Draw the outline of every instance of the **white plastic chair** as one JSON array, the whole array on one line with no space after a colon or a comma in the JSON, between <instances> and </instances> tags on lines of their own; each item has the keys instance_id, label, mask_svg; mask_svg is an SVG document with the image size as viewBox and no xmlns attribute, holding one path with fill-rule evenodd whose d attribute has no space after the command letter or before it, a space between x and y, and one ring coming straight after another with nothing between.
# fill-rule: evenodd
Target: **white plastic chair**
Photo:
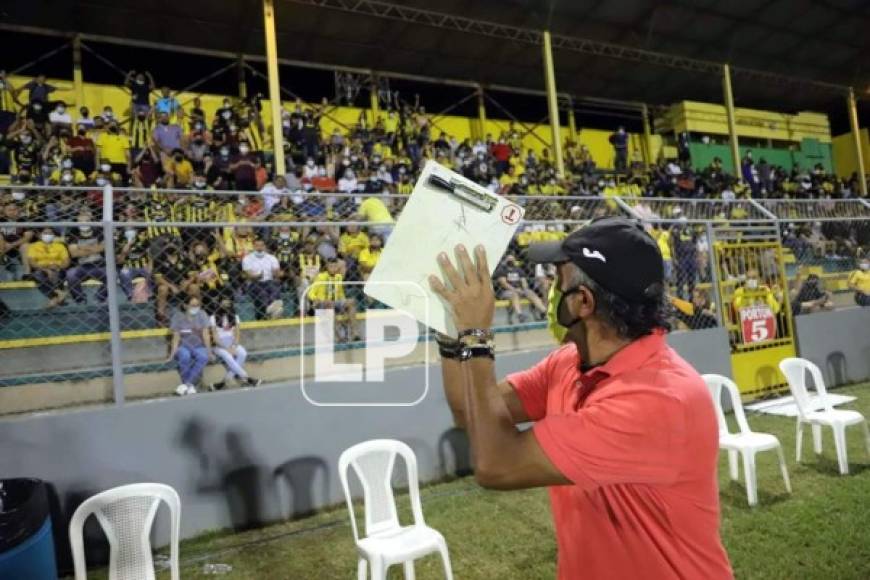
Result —
<instances>
[{"instance_id":1,"label":"white plastic chair","mask_svg":"<svg viewBox=\"0 0 870 580\"><path fill-rule=\"evenodd\" d=\"M363 580L367 579L367 562L374 580L385 579L389 566L402 562L406 579L414 580L413 560L434 552L440 553L446 579L453 580L452 571L446 542L442 534L425 524L420 500L417 465L413 451L402 442L393 440L370 440L353 446L343 452L339 460L339 473L351 520L355 542L359 553L358 568L358 579ZM414 524L409 526L400 526L391 481L396 455L402 457L406 465L408 485ZM348 483L349 466L353 468L363 488L366 537L360 539Z\"/></svg>"},{"instance_id":2,"label":"white plastic chair","mask_svg":"<svg viewBox=\"0 0 870 580\"><path fill-rule=\"evenodd\" d=\"M771 434L752 431L747 423L738 388L735 383L726 377L713 374L702 375L714 400L719 426L719 448L728 451L730 478L735 481L739 479L738 453L743 456L744 476L749 506L757 505L757 478L755 456L759 451L776 450L778 455L782 475L787 492L791 493L791 487L782 447L777 437ZM735 433L730 433L721 402L722 389L728 392L739 431Z\"/></svg>"},{"instance_id":3,"label":"white plastic chair","mask_svg":"<svg viewBox=\"0 0 870 580\"><path fill-rule=\"evenodd\" d=\"M852 425L863 424L864 433L868 454L870 454L870 429L864 416L859 411L834 409L828 400L823 377L820 370L814 363L802 358L786 358L778 364L787 380L798 410L796 430L796 452L797 462L802 460L802 437L804 423L812 426L814 450L817 455L822 453L822 426L832 427L840 474L844 475L849 473L845 428ZM812 377L817 394L822 404L822 410L815 410L811 405L806 380L807 370Z\"/></svg>"},{"instance_id":4,"label":"white plastic chair","mask_svg":"<svg viewBox=\"0 0 870 580\"><path fill-rule=\"evenodd\" d=\"M172 580L179 580L179 556L180 500L176 491L167 485L155 483L140 483L113 488L93 496L81 504L73 514L69 527L69 534L74 564L75 580L86 580L87 576L83 536L83 525L91 515L95 515L108 539L110 547L109 580L155 580L150 535L155 516L161 501L165 501L170 510L171 524L170 568Z\"/></svg>"}]
</instances>

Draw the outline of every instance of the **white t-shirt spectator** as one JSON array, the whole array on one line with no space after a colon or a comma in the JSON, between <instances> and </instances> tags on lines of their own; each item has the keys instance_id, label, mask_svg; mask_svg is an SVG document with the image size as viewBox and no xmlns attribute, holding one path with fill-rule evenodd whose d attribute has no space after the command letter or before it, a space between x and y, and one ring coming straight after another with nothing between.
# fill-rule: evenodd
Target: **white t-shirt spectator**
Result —
<instances>
[{"instance_id":1,"label":"white t-shirt spectator","mask_svg":"<svg viewBox=\"0 0 870 580\"><path fill-rule=\"evenodd\" d=\"M289 188L278 188L271 182L267 182L260 191L263 195L263 200L266 214L271 213L271 209L280 202L280 195L289 193Z\"/></svg>"},{"instance_id":2,"label":"white t-shirt spectator","mask_svg":"<svg viewBox=\"0 0 870 580\"><path fill-rule=\"evenodd\" d=\"M227 348L233 345L235 341L234 329L240 325L240 320L238 316L235 317L235 326L225 327L222 320L220 325L216 323L218 322L213 314L210 318L211 326L215 328L217 337L218 346L225 348Z\"/></svg>"},{"instance_id":3,"label":"white t-shirt spectator","mask_svg":"<svg viewBox=\"0 0 870 580\"><path fill-rule=\"evenodd\" d=\"M277 258L273 255L265 252L262 257L258 257L254 251L246 255L242 262L242 268L245 273L257 275L257 280L264 281L269 281L273 280L273 272L280 268Z\"/></svg>"},{"instance_id":4,"label":"white t-shirt spectator","mask_svg":"<svg viewBox=\"0 0 870 580\"><path fill-rule=\"evenodd\" d=\"M49 117L49 123L56 124L69 125L73 122L70 114L65 108L61 110L57 108L50 112Z\"/></svg>"},{"instance_id":5,"label":"white t-shirt spectator","mask_svg":"<svg viewBox=\"0 0 870 580\"><path fill-rule=\"evenodd\" d=\"M76 122L76 126L82 128L89 129L94 127L94 122L92 118L88 117L89 118L79 118Z\"/></svg>"},{"instance_id":6,"label":"white t-shirt spectator","mask_svg":"<svg viewBox=\"0 0 870 580\"><path fill-rule=\"evenodd\" d=\"M735 200L736 198L735 192L729 187L726 187L722 192L721 196L723 201L730 202Z\"/></svg>"},{"instance_id":7,"label":"white t-shirt spectator","mask_svg":"<svg viewBox=\"0 0 870 580\"><path fill-rule=\"evenodd\" d=\"M346 193L353 193L357 191L358 186L358 182L355 177L351 178L342 177L338 182L338 188L339 192Z\"/></svg>"}]
</instances>

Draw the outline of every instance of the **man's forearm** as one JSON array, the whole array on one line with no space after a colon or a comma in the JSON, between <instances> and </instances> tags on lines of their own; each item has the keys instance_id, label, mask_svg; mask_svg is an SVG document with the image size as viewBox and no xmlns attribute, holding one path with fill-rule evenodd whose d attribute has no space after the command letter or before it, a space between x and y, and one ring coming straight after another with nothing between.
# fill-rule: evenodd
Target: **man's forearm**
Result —
<instances>
[{"instance_id":1,"label":"man's forearm","mask_svg":"<svg viewBox=\"0 0 870 580\"><path fill-rule=\"evenodd\" d=\"M447 401L454 418L454 426L461 428L466 428L467 419L466 415L465 398L465 378L461 363L456 359L449 359L442 357L441 365L442 369L442 380Z\"/></svg>"},{"instance_id":2,"label":"man's forearm","mask_svg":"<svg viewBox=\"0 0 870 580\"><path fill-rule=\"evenodd\" d=\"M476 461L475 469L484 478L497 478L501 468L501 457L510 456L510 450L519 434L502 396L498 389L493 360L486 358L474 358L462 364L465 381L465 396L467 429Z\"/></svg>"}]
</instances>

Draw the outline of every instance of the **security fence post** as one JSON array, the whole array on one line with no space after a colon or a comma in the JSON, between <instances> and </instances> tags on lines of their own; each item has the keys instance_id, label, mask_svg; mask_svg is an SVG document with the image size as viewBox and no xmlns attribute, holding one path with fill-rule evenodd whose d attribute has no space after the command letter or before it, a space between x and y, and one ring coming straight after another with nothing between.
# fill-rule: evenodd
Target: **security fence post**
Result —
<instances>
[{"instance_id":1,"label":"security fence post","mask_svg":"<svg viewBox=\"0 0 870 580\"><path fill-rule=\"evenodd\" d=\"M115 257L115 249L113 223L113 189L108 183L103 190L103 209L102 224L105 259L107 294L107 304L109 316L110 336L110 352L112 372L113 398L116 405L122 405L125 401L125 395L122 362L122 345L120 327L119 307L118 278Z\"/></svg>"},{"instance_id":2,"label":"security fence post","mask_svg":"<svg viewBox=\"0 0 870 580\"><path fill-rule=\"evenodd\" d=\"M715 248L715 243L714 232L712 223L708 221L705 225L708 242L709 262L710 279L712 287L712 292L716 307L716 317L719 325L724 326L723 308L720 293L717 259Z\"/></svg>"}]
</instances>

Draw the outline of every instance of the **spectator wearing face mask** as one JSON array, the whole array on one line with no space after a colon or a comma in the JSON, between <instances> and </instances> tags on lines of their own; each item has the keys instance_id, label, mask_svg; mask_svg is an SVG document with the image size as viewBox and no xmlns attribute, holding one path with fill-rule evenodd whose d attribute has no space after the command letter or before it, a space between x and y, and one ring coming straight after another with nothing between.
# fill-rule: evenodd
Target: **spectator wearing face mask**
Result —
<instances>
[{"instance_id":1,"label":"spectator wearing face mask","mask_svg":"<svg viewBox=\"0 0 870 580\"><path fill-rule=\"evenodd\" d=\"M503 263L494 273L495 287L499 299L511 301L508 312L508 324L513 324L514 316L518 317L520 324L525 322L529 319L523 312L520 300L524 298L528 300L541 320L546 317L546 307L538 295L530 288L524 271L518 266L515 256L508 254Z\"/></svg>"},{"instance_id":2,"label":"spectator wearing face mask","mask_svg":"<svg viewBox=\"0 0 870 580\"><path fill-rule=\"evenodd\" d=\"M856 304L863 307L870 306L870 260L866 256L859 262L859 268L850 274L848 281L848 287L855 292L854 299Z\"/></svg>"},{"instance_id":3,"label":"spectator wearing face mask","mask_svg":"<svg viewBox=\"0 0 870 580\"><path fill-rule=\"evenodd\" d=\"M150 146L142 150L133 161L132 182L133 186L139 188L148 188L156 184L161 177L162 173L162 167L159 161L159 157Z\"/></svg>"},{"instance_id":4,"label":"spectator wearing face mask","mask_svg":"<svg viewBox=\"0 0 870 580\"><path fill-rule=\"evenodd\" d=\"M189 136L186 153L187 156L191 161L194 167L198 171L203 171L205 156L211 154L212 137L211 133L206 129L203 121L198 120L193 122L191 132Z\"/></svg>"},{"instance_id":5,"label":"spectator wearing face mask","mask_svg":"<svg viewBox=\"0 0 870 580\"><path fill-rule=\"evenodd\" d=\"M265 184L260 190L262 197L265 215L271 214L274 207L279 204L282 197L287 197L290 192L287 186L286 178L282 175L276 175L273 179Z\"/></svg>"},{"instance_id":6,"label":"spectator wearing face mask","mask_svg":"<svg viewBox=\"0 0 870 580\"><path fill-rule=\"evenodd\" d=\"M257 191L256 176L256 167L254 161L254 156L251 152L250 145L246 142L239 143L238 154L232 158L229 168L233 181L233 186L236 190L245 191Z\"/></svg>"},{"instance_id":7,"label":"spectator wearing face mask","mask_svg":"<svg viewBox=\"0 0 870 580\"><path fill-rule=\"evenodd\" d=\"M32 132L23 127L17 131L10 131L7 138L13 149L13 158L15 165L19 173L25 171L29 173L38 168L40 159L40 147L39 142Z\"/></svg>"},{"instance_id":8,"label":"spectator wearing face mask","mask_svg":"<svg viewBox=\"0 0 870 580\"><path fill-rule=\"evenodd\" d=\"M314 178L318 175L318 168L313 157L309 157L306 161L306 163L303 168L303 172L302 176L310 180Z\"/></svg>"},{"instance_id":9,"label":"spectator wearing face mask","mask_svg":"<svg viewBox=\"0 0 870 580\"><path fill-rule=\"evenodd\" d=\"M101 230L90 225L81 225L67 235L67 242L72 265L66 272L66 279L70 295L76 303L86 304L86 297L81 284L88 280L95 280L102 283L97 292L97 300L102 303L106 301L107 293L104 248ZM78 217L78 222L88 222L93 220L93 216L88 212L81 212Z\"/></svg>"},{"instance_id":10,"label":"spectator wearing face mask","mask_svg":"<svg viewBox=\"0 0 870 580\"><path fill-rule=\"evenodd\" d=\"M368 245L360 250L357 259L362 280L368 280L368 278L380 259L383 247L383 240L381 236L377 234L371 234Z\"/></svg>"},{"instance_id":11,"label":"spectator wearing face mask","mask_svg":"<svg viewBox=\"0 0 870 580\"><path fill-rule=\"evenodd\" d=\"M45 74L38 74L35 78L23 85L17 88L14 92L16 99L19 94L27 89L28 93L28 103L40 102L44 103L48 101L49 95L57 90L57 87L47 84Z\"/></svg>"},{"instance_id":12,"label":"spectator wearing face mask","mask_svg":"<svg viewBox=\"0 0 870 580\"><path fill-rule=\"evenodd\" d=\"M131 156L130 140L128 136L122 133L117 123L113 122L108 125L108 131L100 135L96 142L97 150L97 155L101 159L101 163L109 163L111 167L111 171L119 175L122 183L126 183L128 172L131 162Z\"/></svg>"},{"instance_id":13,"label":"spectator wearing face mask","mask_svg":"<svg viewBox=\"0 0 870 580\"><path fill-rule=\"evenodd\" d=\"M48 178L52 185L83 185L87 183L88 179L84 172L74 167L72 156L66 155L61 159L60 166L51 173Z\"/></svg>"},{"instance_id":14,"label":"spectator wearing face mask","mask_svg":"<svg viewBox=\"0 0 870 580\"><path fill-rule=\"evenodd\" d=\"M240 342L240 320L235 310L231 299L225 299L211 317L211 330L213 334L214 353L222 362L227 372L221 381L211 385L211 390L223 390L230 381L237 380L244 386L253 387L259 386L263 381L249 376L244 367L248 352Z\"/></svg>"},{"instance_id":15,"label":"spectator wearing face mask","mask_svg":"<svg viewBox=\"0 0 870 580\"><path fill-rule=\"evenodd\" d=\"M242 269L248 281L248 291L254 303L255 315L256 319L279 318L283 312L283 303L280 298L280 286L279 279L281 274L280 265L277 258L267 251L266 244L263 239L258 238L254 243L254 251L246 255L242 261Z\"/></svg>"},{"instance_id":16,"label":"spectator wearing face mask","mask_svg":"<svg viewBox=\"0 0 870 580\"><path fill-rule=\"evenodd\" d=\"M813 313L821 311L832 310L834 305L830 293L825 290L823 282L817 274L807 273L802 267L798 272L793 282L793 288L790 294L790 300L793 316Z\"/></svg>"},{"instance_id":17,"label":"spectator wearing face mask","mask_svg":"<svg viewBox=\"0 0 870 580\"><path fill-rule=\"evenodd\" d=\"M156 114L160 116L167 115L180 123L184 116L184 112L182 107L178 100L171 93L170 88L165 86L161 88L161 97L155 102L154 109Z\"/></svg>"},{"instance_id":18,"label":"spectator wearing face mask","mask_svg":"<svg viewBox=\"0 0 870 580\"><path fill-rule=\"evenodd\" d=\"M623 126L620 126L616 132L610 135L609 140L614 150L614 168L616 171L623 172L627 169L628 149L628 136Z\"/></svg>"},{"instance_id":19,"label":"spectator wearing face mask","mask_svg":"<svg viewBox=\"0 0 870 580\"><path fill-rule=\"evenodd\" d=\"M121 181L121 176L112 170L112 165L108 160L102 159L95 172L89 177L89 181L101 189L97 192L101 195L102 188L106 185L120 185Z\"/></svg>"},{"instance_id":20,"label":"spectator wearing face mask","mask_svg":"<svg viewBox=\"0 0 870 580\"><path fill-rule=\"evenodd\" d=\"M115 262L120 266L119 277L119 283L128 301L134 301L134 280L142 279L146 289L146 293L150 294L151 288L151 261L150 252L151 242L145 229L128 226L122 230L118 230L119 234L116 241L116 247L119 251Z\"/></svg>"},{"instance_id":21,"label":"spectator wearing face mask","mask_svg":"<svg viewBox=\"0 0 870 580\"><path fill-rule=\"evenodd\" d=\"M176 389L176 394L183 396L197 393L196 385L201 379L202 373L207 363L214 359L211 350L211 325L209 317L202 311L199 299L191 296L187 301L185 309L174 314L170 324L172 335L169 359L177 362L181 382Z\"/></svg>"},{"instance_id":22,"label":"spectator wearing face mask","mask_svg":"<svg viewBox=\"0 0 870 580\"><path fill-rule=\"evenodd\" d=\"M70 263L70 256L66 245L59 239L51 228L44 228L38 241L28 244L27 249L27 259L30 271L30 275L36 283L39 291L49 299L47 307L52 308L63 303L67 294L63 289L65 279L64 272Z\"/></svg>"},{"instance_id":23,"label":"spectator wearing face mask","mask_svg":"<svg viewBox=\"0 0 870 580\"><path fill-rule=\"evenodd\" d=\"M747 270L744 284L735 289L732 301L732 306L737 313L743 308L749 307L760 304L766 304L774 314L778 314L781 308L781 305L768 285L760 284L757 268Z\"/></svg>"},{"instance_id":24,"label":"spectator wearing face mask","mask_svg":"<svg viewBox=\"0 0 870 580\"><path fill-rule=\"evenodd\" d=\"M86 130L92 129L94 125L94 121L89 115L89 109L83 105L79 110L79 114L78 118L75 123L77 130L83 128Z\"/></svg>"},{"instance_id":25,"label":"spectator wearing face mask","mask_svg":"<svg viewBox=\"0 0 870 580\"><path fill-rule=\"evenodd\" d=\"M54 109L49 113L48 121L52 124L55 132L56 132L63 128L69 129L72 125L72 118L66 107L66 105L63 101L59 101L55 105Z\"/></svg>"},{"instance_id":26,"label":"spectator wearing face mask","mask_svg":"<svg viewBox=\"0 0 870 580\"><path fill-rule=\"evenodd\" d=\"M344 229L345 231L340 235L339 240L338 252L342 255L355 261L358 260L361 252L369 247L370 243L370 238L365 232L361 231L359 226L355 224L348 224Z\"/></svg>"},{"instance_id":27,"label":"spectator wearing face mask","mask_svg":"<svg viewBox=\"0 0 870 580\"><path fill-rule=\"evenodd\" d=\"M215 241L214 250L210 250L205 238L209 232L203 228L199 236L194 236L189 262L190 266L190 275L193 279L197 289L194 293L201 298L203 307L207 313L213 312L219 303L226 286L230 279L226 249L219 235L214 236Z\"/></svg>"},{"instance_id":28,"label":"spectator wearing face mask","mask_svg":"<svg viewBox=\"0 0 870 580\"><path fill-rule=\"evenodd\" d=\"M28 245L35 235L33 231L20 226L7 226L2 222L15 222L22 221L21 214L18 204L25 198L24 192L13 191L13 202L6 204L3 208L3 213L0 219L0 237L3 241L0 245L0 266L10 275L12 280L20 280L22 273L29 273L29 262L27 258L27 251Z\"/></svg>"},{"instance_id":29,"label":"spectator wearing face mask","mask_svg":"<svg viewBox=\"0 0 870 580\"><path fill-rule=\"evenodd\" d=\"M316 175L309 180L313 188L320 192L333 192L337 190L338 186L337 182L330 176L324 166L318 166L317 168Z\"/></svg>"},{"instance_id":30,"label":"spectator wearing face mask","mask_svg":"<svg viewBox=\"0 0 870 580\"><path fill-rule=\"evenodd\" d=\"M344 277L340 272L340 264L336 258L327 260L325 270L316 275L307 291L308 306L311 311L322 310L334 310L336 315L345 314L342 320L337 319L335 325L336 341L341 342L348 340L359 340L355 330L356 307L354 301L346 296L344 284Z\"/></svg>"},{"instance_id":31,"label":"spectator wearing face mask","mask_svg":"<svg viewBox=\"0 0 870 580\"><path fill-rule=\"evenodd\" d=\"M193 181L194 169L193 164L186 158L183 149L177 149L172 152L171 160L167 164L166 176L168 188L177 188L182 189L190 187Z\"/></svg>"},{"instance_id":32,"label":"spectator wearing face mask","mask_svg":"<svg viewBox=\"0 0 870 580\"><path fill-rule=\"evenodd\" d=\"M96 154L96 145L93 140L88 137L86 129L79 126L75 135L71 136L67 142L67 151L71 159L73 168L81 172L86 176L91 174L95 170Z\"/></svg>"},{"instance_id":33,"label":"spectator wearing face mask","mask_svg":"<svg viewBox=\"0 0 870 580\"><path fill-rule=\"evenodd\" d=\"M132 70L127 73L123 84L130 90L131 96L131 111L133 118L142 113L149 115L151 111L151 107L150 96L152 91L156 90L156 86L150 71L140 71Z\"/></svg>"},{"instance_id":34,"label":"spectator wearing face mask","mask_svg":"<svg viewBox=\"0 0 870 580\"><path fill-rule=\"evenodd\" d=\"M195 97L193 100L193 105L188 116L191 133L198 128L194 126L198 123L201 125L201 129L205 127L206 119L205 111L202 107L201 97Z\"/></svg>"},{"instance_id":35,"label":"spectator wearing face mask","mask_svg":"<svg viewBox=\"0 0 870 580\"><path fill-rule=\"evenodd\" d=\"M159 121L153 130L152 135L152 139L160 155L160 159L165 171L169 170L169 164L172 159L172 152L182 148L182 131L181 126L170 122L170 116L166 113L159 114Z\"/></svg>"},{"instance_id":36,"label":"spectator wearing face mask","mask_svg":"<svg viewBox=\"0 0 870 580\"><path fill-rule=\"evenodd\" d=\"M167 314L167 308L170 303L183 302L189 296L198 296L198 288L194 288L195 279L191 274L192 266L174 243L164 247L163 251L153 263L153 279L157 289L156 311L155 315L159 325L165 326L169 320Z\"/></svg>"}]
</instances>

